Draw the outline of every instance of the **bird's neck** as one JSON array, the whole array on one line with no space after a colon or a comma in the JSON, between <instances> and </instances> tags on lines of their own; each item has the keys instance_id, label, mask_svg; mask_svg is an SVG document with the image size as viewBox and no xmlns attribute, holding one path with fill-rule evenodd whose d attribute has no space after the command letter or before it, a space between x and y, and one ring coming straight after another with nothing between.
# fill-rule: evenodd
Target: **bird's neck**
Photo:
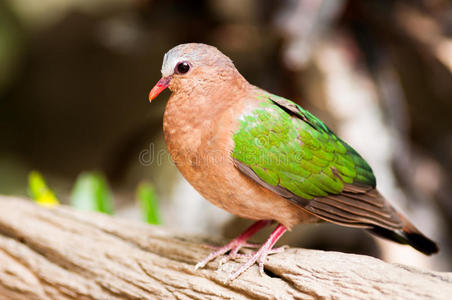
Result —
<instances>
[{"instance_id":1,"label":"bird's neck","mask_svg":"<svg viewBox=\"0 0 452 300\"><path fill-rule=\"evenodd\" d=\"M197 146L201 140L208 140L214 135L219 121L224 113L233 108L240 105L251 86L241 75L227 84L215 84L212 82L208 85L201 84L189 90L181 89L174 92L167 103L164 116L164 132L167 145L171 152L172 149L196 151Z\"/></svg>"},{"instance_id":2,"label":"bird's neck","mask_svg":"<svg viewBox=\"0 0 452 300\"><path fill-rule=\"evenodd\" d=\"M212 74L212 76L200 76L194 80L191 80L186 82L180 81L179 86L173 87L174 91L169 100L165 112L165 118L169 121L174 122L175 127L179 128L184 122L187 127L199 128L203 123L217 119L218 115L224 111L229 107L236 105L238 101L242 101L244 97L252 87L237 70L232 69L227 72Z\"/></svg>"}]
</instances>

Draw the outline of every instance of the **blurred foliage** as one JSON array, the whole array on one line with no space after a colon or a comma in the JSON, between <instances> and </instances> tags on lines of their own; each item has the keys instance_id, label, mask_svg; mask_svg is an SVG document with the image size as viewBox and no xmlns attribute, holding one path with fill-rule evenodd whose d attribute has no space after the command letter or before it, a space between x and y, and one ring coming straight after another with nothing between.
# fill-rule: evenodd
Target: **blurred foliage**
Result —
<instances>
[{"instance_id":1,"label":"blurred foliage","mask_svg":"<svg viewBox=\"0 0 452 300\"><path fill-rule=\"evenodd\" d=\"M23 36L22 29L12 9L9 7L7 2L0 1L0 96L4 89L12 82L18 71L18 65L23 49Z\"/></svg>"},{"instance_id":2,"label":"blurred foliage","mask_svg":"<svg viewBox=\"0 0 452 300\"><path fill-rule=\"evenodd\" d=\"M83 183L81 195L93 202L76 205L113 212L113 205L103 204L114 196L117 213L134 210L134 218L140 217L133 199L138 198L147 222L154 217L144 212L153 208L152 192L136 184L144 179L150 180L159 194L159 212L153 220L169 218L168 226L191 228L204 224L205 233L216 234L212 228L224 228L216 214L205 213L209 205L191 190L190 194L163 150L162 119L166 92L151 107L146 99L150 88L159 79L163 54L172 47L183 42L205 42L218 47L233 60L242 74L252 83L298 102L323 120L334 130L339 129L350 112L365 125L375 121L388 130L364 132L377 145L391 139L390 147L386 148L392 176L378 176L379 186L389 177L394 178L391 200L405 207L413 221L440 242L442 260L437 265L444 269L452 267L452 200L452 99L452 2L445 0L370 0L366 1L292 0L280 1L258 0L197 1L157 0L130 1L116 0L0 0L0 193L24 195L27 191L26 176L34 168L51 175L52 188L63 203L69 198L74 180L83 170L100 170L105 178ZM304 236L295 233L291 245L306 245ZM378 156L381 148L371 148L363 153L366 158ZM375 106L371 116L363 112L370 104ZM362 132L365 127L349 126L350 131ZM331 106L333 96L339 99L339 106ZM104 189L103 195L96 195L96 189ZM175 212L176 202L184 209ZM323 248L341 250L330 245ZM322 238L313 231L310 236ZM244 226L235 226L239 232ZM333 237L327 243L334 244Z\"/></svg>"},{"instance_id":3,"label":"blurred foliage","mask_svg":"<svg viewBox=\"0 0 452 300\"><path fill-rule=\"evenodd\" d=\"M29 175L29 189L30 197L36 202L41 205L50 207L55 206L59 204L59 202L54 193L51 189L47 187L46 183L43 177L40 173L36 171L32 171Z\"/></svg>"},{"instance_id":4,"label":"blurred foliage","mask_svg":"<svg viewBox=\"0 0 452 300\"><path fill-rule=\"evenodd\" d=\"M77 209L105 213L110 215L114 214L114 202L112 194L106 180L102 174L95 172L86 172L79 175L74 185L70 201L70 205ZM154 186L149 181L143 181L137 186L136 193L136 198L139 204L143 220L150 224L161 225L161 216L157 197ZM29 175L29 195L34 201L43 206L52 207L60 204L55 194L47 185L42 175L36 171L32 171Z\"/></svg>"},{"instance_id":5,"label":"blurred foliage","mask_svg":"<svg viewBox=\"0 0 452 300\"><path fill-rule=\"evenodd\" d=\"M154 187L150 183L146 182L141 182L137 189L136 196L140 204L142 214L143 218L147 223L152 224L161 224L161 219L157 196Z\"/></svg>"},{"instance_id":6,"label":"blurred foliage","mask_svg":"<svg viewBox=\"0 0 452 300\"><path fill-rule=\"evenodd\" d=\"M98 173L93 173L83 173L78 177L73 189L70 202L71 206L81 210L102 212L111 215L114 211L114 207L112 194L104 177Z\"/></svg>"}]
</instances>

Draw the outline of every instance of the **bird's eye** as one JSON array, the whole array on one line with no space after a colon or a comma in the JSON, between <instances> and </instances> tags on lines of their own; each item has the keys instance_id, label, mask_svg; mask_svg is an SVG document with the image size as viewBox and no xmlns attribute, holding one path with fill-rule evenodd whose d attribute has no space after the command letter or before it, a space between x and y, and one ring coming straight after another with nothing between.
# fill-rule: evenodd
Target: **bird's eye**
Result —
<instances>
[{"instance_id":1,"label":"bird's eye","mask_svg":"<svg viewBox=\"0 0 452 300\"><path fill-rule=\"evenodd\" d=\"M190 66L188 62L181 62L177 64L175 69L176 73L180 74L184 74L188 72L190 70Z\"/></svg>"}]
</instances>

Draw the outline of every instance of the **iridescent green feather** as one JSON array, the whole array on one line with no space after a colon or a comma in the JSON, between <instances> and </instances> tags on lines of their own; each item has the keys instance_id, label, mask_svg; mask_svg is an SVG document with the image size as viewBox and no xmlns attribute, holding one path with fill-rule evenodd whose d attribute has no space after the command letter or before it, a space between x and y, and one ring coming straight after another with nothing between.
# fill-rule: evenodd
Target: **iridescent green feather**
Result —
<instances>
[{"instance_id":1,"label":"iridescent green feather","mask_svg":"<svg viewBox=\"0 0 452 300\"><path fill-rule=\"evenodd\" d=\"M303 198L307 199L341 193L345 183L365 185L375 187L375 178L370 167L358 153L334 134L329 128L313 115L289 100L273 95L263 95L262 102L259 108L248 114L241 117L240 128L234 133L233 138L235 145L232 156L252 169L260 179L273 186L278 185ZM275 103L275 98L279 102L289 103L295 110L288 111Z\"/></svg>"}]
</instances>

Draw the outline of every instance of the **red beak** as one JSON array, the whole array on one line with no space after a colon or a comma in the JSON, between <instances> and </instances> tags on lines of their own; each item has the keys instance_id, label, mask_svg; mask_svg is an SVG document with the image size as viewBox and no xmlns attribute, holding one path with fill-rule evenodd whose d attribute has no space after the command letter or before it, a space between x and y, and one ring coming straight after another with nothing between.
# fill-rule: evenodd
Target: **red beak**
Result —
<instances>
[{"instance_id":1,"label":"red beak","mask_svg":"<svg viewBox=\"0 0 452 300\"><path fill-rule=\"evenodd\" d=\"M155 98L164 90L168 87L170 83L171 77L162 77L152 89L149 94L149 100L150 102Z\"/></svg>"}]
</instances>

